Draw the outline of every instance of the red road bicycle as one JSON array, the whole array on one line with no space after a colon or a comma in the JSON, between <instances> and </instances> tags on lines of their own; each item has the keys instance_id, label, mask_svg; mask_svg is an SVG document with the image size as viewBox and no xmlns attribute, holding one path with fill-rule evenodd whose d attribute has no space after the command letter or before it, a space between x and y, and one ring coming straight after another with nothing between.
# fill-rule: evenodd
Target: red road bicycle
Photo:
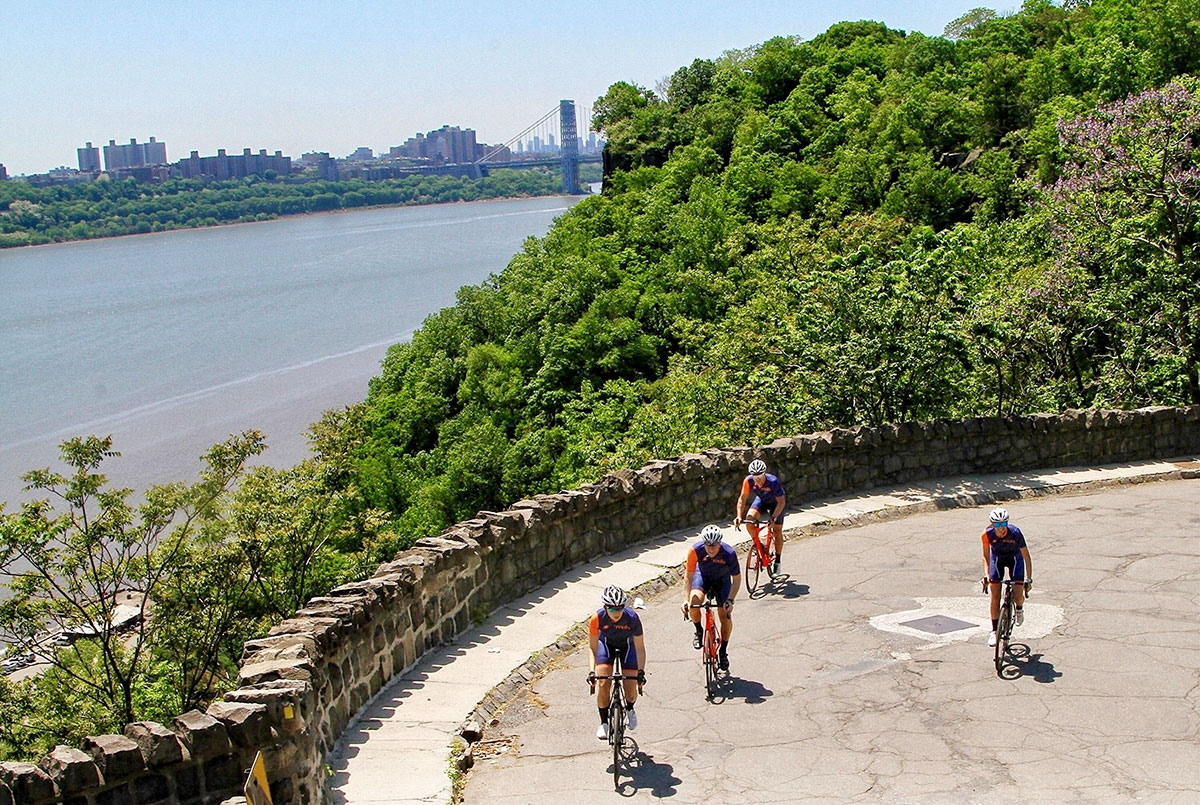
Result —
<instances>
[{"instance_id":1,"label":"red road bicycle","mask_svg":"<svg viewBox=\"0 0 1200 805\"><path fill-rule=\"evenodd\" d=\"M701 650L705 679L706 699L711 701L717 692L719 652L721 641L713 610L721 606L710 598L702 604L688 604L690 609L704 609ZM683 619L690 621L686 611Z\"/></svg>"},{"instance_id":2,"label":"red road bicycle","mask_svg":"<svg viewBox=\"0 0 1200 805\"><path fill-rule=\"evenodd\" d=\"M1015 583L1011 578L1007 578L1002 581L1002 593L997 628L997 639L994 654L994 661L996 672L1001 675L1008 651L1012 632L1015 621L1015 604L1012 594L1012 588ZM986 593L989 581L985 579L982 584ZM1027 595L1030 589L1026 586Z\"/></svg>"},{"instance_id":3,"label":"red road bicycle","mask_svg":"<svg viewBox=\"0 0 1200 805\"><path fill-rule=\"evenodd\" d=\"M765 569L770 580L774 581L776 575L774 571L774 562L776 558L774 537L771 532L769 521L759 520L742 520L753 540L747 554L746 563L745 580L748 593L752 595L756 592L761 572ZM759 534L763 526L766 526L766 536L765 541L760 539Z\"/></svg>"}]
</instances>

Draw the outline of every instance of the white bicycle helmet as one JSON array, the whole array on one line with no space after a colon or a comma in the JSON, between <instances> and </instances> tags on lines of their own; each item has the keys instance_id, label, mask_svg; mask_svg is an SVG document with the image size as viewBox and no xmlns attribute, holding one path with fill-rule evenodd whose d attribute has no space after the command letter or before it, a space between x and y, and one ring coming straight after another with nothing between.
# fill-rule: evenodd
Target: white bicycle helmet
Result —
<instances>
[{"instance_id":1,"label":"white bicycle helmet","mask_svg":"<svg viewBox=\"0 0 1200 805\"><path fill-rule=\"evenodd\" d=\"M767 469L765 462L760 459L754 459L749 465L748 470L749 474L754 475L762 474L766 473Z\"/></svg>"},{"instance_id":2,"label":"white bicycle helmet","mask_svg":"<svg viewBox=\"0 0 1200 805\"><path fill-rule=\"evenodd\" d=\"M989 515L989 519L992 524L1007 524L1009 517L1007 510L1003 508L994 508Z\"/></svg>"},{"instance_id":3,"label":"white bicycle helmet","mask_svg":"<svg viewBox=\"0 0 1200 805\"><path fill-rule=\"evenodd\" d=\"M720 543L723 537L721 530L718 526L711 524L704 527L701 532L700 536L706 545L714 545Z\"/></svg>"},{"instance_id":4,"label":"white bicycle helmet","mask_svg":"<svg viewBox=\"0 0 1200 805\"><path fill-rule=\"evenodd\" d=\"M620 587L611 585L604 589L601 596L602 604L606 607L623 607L626 603L627 597L624 591Z\"/></svg>"}]
</instances>

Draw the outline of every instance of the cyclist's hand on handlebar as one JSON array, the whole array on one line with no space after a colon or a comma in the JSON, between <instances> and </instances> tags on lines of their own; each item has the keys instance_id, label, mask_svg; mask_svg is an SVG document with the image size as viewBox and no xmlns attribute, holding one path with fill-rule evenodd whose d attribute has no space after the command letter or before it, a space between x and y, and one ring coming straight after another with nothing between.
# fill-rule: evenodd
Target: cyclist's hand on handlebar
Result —
<instances>
[{"instance_id":1,"label":"cyclist's hand on handlebar","mask_svg":"<svg viewBox=\"0 0 1200 805\"><path fill-rule=\"evenodd\" d=\"M982 592L987 593L989 589L989 580L986 576L982 578L981 583Z\"/></svg>"},{"instance_id":2,"label":"cyclist's hand on handlebar","mask_svg":"<svg viewBox=\"0 0 1200 805\"><path fill-rule=\"evenodd\" d=\"M646 682L646 674L644 669L639 669L637 676L637 681L640 685L644 685Z\"/></svg>"},{"instance_id":3,"label":"cyclist's hand on handlebar","mask_svg":"<svg viewBox=\"0 0 1200 805\"><path fill-rule=\"evenodd\" d=\"M1029 594L1033 586L1033 582L1032 577L1024 582L1024 590L1025 594Z\"/></svg>"},{"instance_id":4,"label":"cyclist's hand on handlebar","mask_svg":"<svg viewBox=\"0 0 1200 805\"><path fill-rule=\"evenodd\" d=\"M735 530L741 530L741 525L743 521L741 517L735 517L734 524Z\"/></svg>"},{"instance_id":5,"label":"cyclist's hand on handlebar","mask_svg":"<svg viewBox=\"0 0 1200 805\"><path fill-rule=\"evenodd\" d=\"M724 602L723 607L727 612L732 610L734 603L734 599L730 598Z\"/></svg>"}]
</instances>

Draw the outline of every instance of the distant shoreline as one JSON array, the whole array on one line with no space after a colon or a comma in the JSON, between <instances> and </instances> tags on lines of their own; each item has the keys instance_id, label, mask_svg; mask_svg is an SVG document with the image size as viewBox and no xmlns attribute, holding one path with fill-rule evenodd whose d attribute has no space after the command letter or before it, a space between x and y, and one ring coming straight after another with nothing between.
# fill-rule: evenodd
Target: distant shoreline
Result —
<instances>
[{"instance_id":1,"label":"distant shoreline","mask_svg":"<svg viewBox=\"0 0 1200 805\"><path fill-rule=\"evenodd\" d=\"M420 203L405 203L365 205L348 208L280 214L268 219L248 221L236 221L199 226L182 226L162 229L150 232L141 232L78 238L44 243L7 246L0 245L0 252L23 249L33 249L50 246L61 246L74 243L142 237L149 235L159 235L172 232L195 231L272 223L280 220L346 214L370 210L404 208L445 206L461 204L480 204L493 202L540 198L579 198L559 192L544 194L521 194L470 200L439 201ZM581 195L584 197L596 194L590 192Z\"/></svg>"}]
</instances>

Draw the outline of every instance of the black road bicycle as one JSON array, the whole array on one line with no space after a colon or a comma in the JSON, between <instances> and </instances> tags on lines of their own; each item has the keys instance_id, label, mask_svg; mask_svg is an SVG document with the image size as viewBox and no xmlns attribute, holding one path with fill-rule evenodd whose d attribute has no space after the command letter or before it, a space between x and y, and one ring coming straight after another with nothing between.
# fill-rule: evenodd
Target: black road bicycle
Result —
<instances>
[{"instance_id":1,"label":"black road bicycle","mask_svg":"<svg viewBox=\"0 0 1200 805\"><path fill-rule=\"evenodd\" d=\"M595 686L599 680L610 680L612 684L608 710L608 741L612 748L614 789L620 790L619 782L621 761L627 723L626 703L623 682L637 680L639 694L644 686L644 678L640 675L624 675L620 653L613 657L612 672L607 675L597 675L593 672L588 675L589 690L595 696Z\"/></svg>"}]
</instances>

